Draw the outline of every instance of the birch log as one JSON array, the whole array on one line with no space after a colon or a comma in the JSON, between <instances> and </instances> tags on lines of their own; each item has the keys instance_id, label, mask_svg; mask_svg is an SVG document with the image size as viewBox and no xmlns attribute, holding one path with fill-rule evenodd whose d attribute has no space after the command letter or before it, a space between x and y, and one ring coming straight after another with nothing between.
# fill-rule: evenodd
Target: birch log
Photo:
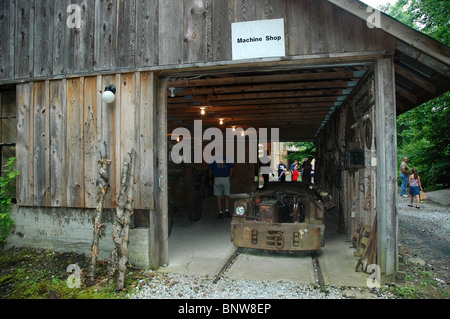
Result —
<instances>
[{"instance_id":1,"label":"birch log","mask_svg":"<svg viewBox=\"0 0 450 319\"><path fill-rule=\"evenodd\" d=\"M115 247L111 254L111 267L110 272L113 277L116 277L116 290L123 290L125 275L127 269L128 257L129 231L131 219L131 215L133 214L132 207L133 186L134 182L135 151L133 149L124 160L122 171L120 190L114 223L113 232L113 239Z\"/></svg>"},{"instance_id":2,"label":"birch log","mask_svg":"<svg viewBox=\"0 0 450 319\"><path fill-rule=\"evenodd\" d=\"M101 141L99 146L99 150L101 159L98 163L100 164L99 173L99 177L96 182L98 189L97 205L95 213L94 224L93 241L91 247L91 263L89 272L88 277L91 284L95 281L95 269L99 252L99 240L101 236L101 231L104 227L101 223L104 203L105 197L109 187L109 168L111 161L107 159L106 152L106 142Z\"/></svg>"}]
</instances>

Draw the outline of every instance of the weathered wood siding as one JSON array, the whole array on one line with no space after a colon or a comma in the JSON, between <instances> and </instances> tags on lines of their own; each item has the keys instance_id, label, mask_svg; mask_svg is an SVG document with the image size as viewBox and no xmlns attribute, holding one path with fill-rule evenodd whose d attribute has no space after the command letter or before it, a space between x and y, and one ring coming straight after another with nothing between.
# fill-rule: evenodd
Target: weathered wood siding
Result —
<instances>
[{"instance_id":1,"label":"weathered wood siding","mask_svg":"<svg viewBox=\"0 0 450 319\"><path fill-rule=\"evenodd\" d=\"M339 218L338 224L341 232L351 237L360 225L372 227L377 211L376 197L377 175L377 164L375 159L377 152L377 146L375 142L376 127L374 79L370 77L353 96L345 106L336 112L319 136L317 145L316 178L319 184L330 191L337 205L336 211ZM348 169L344 166L346 150L360 149L364 151L364 168L354 169Z\"/></svg>"},{"instance_id":2,"label":"weathered wood siding","mask_svg":"<svg viewBox=\"0 0 450 319\"><path fill-rule=\"evenodd\" d=\"M141 68L204 62L231 61L231 23L254 20L284 18L286 31L286 54L290 56L318 54L387 50L396 47L393 38L381 30L368 28L364 21L323 0L121 0L1 0L0 5L0 83L30 78L45 79L75 74L95 74L101 71L137 70ZM69 28L66 23L70 15L67 10L69 4L80 5L81 28Z\"/></svg>"},{"instance_id":3,"label":"weathered wood siding","mask_svg":"<svg viewBox=\"0 0 450 319\"><path fill-rule=\"evenodd\" d=\"M154 207L153 189L154 155L154 130L155 78L152 72L137 72L110 76L95 76L56 80L38 81L17 85L17 116L17 168L21 173L18 179L18 204L24 206L79 207L94 208L97 202L97 191L96 182L99 172L99 140L105 140L107 147L107 155L112 162L110 174L110 187L106 200L106 207L115 207L119 189L120 172L124 155L133 148L137 151L135 182L139 186L134 193L134 209L146 209ZM117 84L116 102L108 105L101 101L101 89L110 84Z\"/></svg>"}]
</instances>

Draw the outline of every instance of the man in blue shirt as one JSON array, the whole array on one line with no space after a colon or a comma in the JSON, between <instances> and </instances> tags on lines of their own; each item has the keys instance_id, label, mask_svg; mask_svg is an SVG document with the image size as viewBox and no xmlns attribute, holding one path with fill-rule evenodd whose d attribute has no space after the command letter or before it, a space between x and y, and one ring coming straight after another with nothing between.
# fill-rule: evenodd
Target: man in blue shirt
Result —
<instances>
[{"instance_id":1,"label":"man in blue shirt","mask_svg":"<svg viewBox=\"0 0 450 319\"><path fill-rule=\"evenodd\" d=\"M214 194L217 198L217 202L219 211L217 218L222 219L225 217L230 218L232 217L229 208L230 184L230 180L233 174L233 170L234 166L232 163L227 163L224 156L220 164L217 160L209 165L209 173L210 185L212 185L214 179ZM222 208L222 196L224 196L225 202L225 214L223 213Z\"/></svg>"},{"instance_id":2,"label":"man in blue shirt","mask_svg":"<svg viewBox=\"0 0 450 319\"><path fill-rule=\"evenodd\" d=\"M283 162L284 161L280 160L280 164L278 166L278 181L280 181L284 182L285 180L285 171L287 167L286 166Z\"/></svg>"},{"instance_id":3,"label":"man in blue shirt","mask_svg":"<svg viewBox=\"0 0 450 319\"><path fill-rule=\"evenodd\" d=\"M290 168L291 174L293 174L295 169L295 166L298 166L298 160L295 160L293 164L292 163Z\"/></svg>"}]
</instances>

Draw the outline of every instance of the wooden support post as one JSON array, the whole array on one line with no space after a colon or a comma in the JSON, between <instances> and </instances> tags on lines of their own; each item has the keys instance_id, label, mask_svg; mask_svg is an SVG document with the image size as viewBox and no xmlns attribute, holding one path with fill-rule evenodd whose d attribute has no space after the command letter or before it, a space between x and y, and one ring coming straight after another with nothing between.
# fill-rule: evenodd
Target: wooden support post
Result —
<instances>
[{"instance_id":1,"label":"wooden support post","mask_svg":"<svg viewBox=\"0 0 450 319\"><path fill-rule=\"evenodd\" d=\"M168 264L168 196L167 163L168 159L167 138L167 80L154 81L156 83L153 87L154 91L158 93L158 98L156 102L155 109L156 113L154 117L155 118L154 129L155 135L156 163L155 174L154 179L156 184L154 188L155 194L155 210L150 213L150 230L149 234L150 254L150 268L155 269Z\"/></svg>"},{"instance_id":2,"label":"wooden support post","mask_svg":"<svg viewBox=\"0 0 450 319\"><path fill-rule=\"evenodd\" d=\"M377 188L377 227L378 231L377 238L377 262L380 268L383 281L392 281L395 277L396 268L398 263L397 248L397 168L397 141L396 118L395 91L395 77L393 57L381 59L376 62L374 70L375 74L376 114L376 137L377 159L377 176L376 180Z\"/></svg>"}]
</instances>

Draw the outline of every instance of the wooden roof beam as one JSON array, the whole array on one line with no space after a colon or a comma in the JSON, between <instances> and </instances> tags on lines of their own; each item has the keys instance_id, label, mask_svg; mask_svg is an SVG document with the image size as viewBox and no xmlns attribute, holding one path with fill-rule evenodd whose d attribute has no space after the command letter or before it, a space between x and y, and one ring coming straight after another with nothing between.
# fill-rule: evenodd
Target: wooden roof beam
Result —
<instances>
[{"instance_id":1,"label":"wooden roof beam","mask_svg":"<svg viewBox=\"0 0 450 319\"><path fill-rule=\"evenodd\" d=\"M252 76L229 76L221 78L208 78L181 80L172 81L167 84L171 87L183 88L188 87L214 86L229 85L235 85L253 83L263 83L284 82L312 80L346 79L357 79L362 77L363 75L361 71L351 71L341 68L333 72L300 73L298 74L276 74Z\"/></svg>"},{"instance_id":2,"label":"wooden roof beam","mask_svg":"<svg viewBox=\"0 0 450 319\"><path fill-rule=\"evenodd\" d=\"M186 100L188 98L204 95L224 94L237 93L255 92L276 91L301 90L340 88L351 88L356 86L357 81L335 80L337 81L326 81L304 82L275 83L265 84L258 85L258 84L238 86L229 86L205 87L188 89L184 89L174 97L171 97L171 91L167 92L169 102L182 100Z\"/></svg>"},{"instance_id":3,"label":"wooden roof beam","mask_svg":"<svg viewBox=\"0 0 450 319\"><path fill-rule=\"evenodd\" d=\"M249 109L244 107L244 108L229 110L216 111L208 113L205 115L200 115L198 111L186 110L181 110L179 109L175 112L168 111L168 115L175 117L196 117L200 119L213 118L229 117L239 115L260 114L269 114L275 112L281 112L286 113L299 112L308 114L328 112L334 107L328 103L327 105L319 107L301 107L303 106L296 107L288 106L290 107L278 106L269 106L265 108L255 108Z\"/></svg>"},{"instance_id":4,"label":"wooden roof beam","mask_svg":"<svg viewBox=\"0 0 450 319\"><path fill-rule=\"evenodd\" d=\"M396 74L400 75L406 78L418 86L433 94L436 94L436 87L429 82L420 77L413 73L405 69L399 65L396 65L395 70Z\"/></svg>"}]
</instances>

